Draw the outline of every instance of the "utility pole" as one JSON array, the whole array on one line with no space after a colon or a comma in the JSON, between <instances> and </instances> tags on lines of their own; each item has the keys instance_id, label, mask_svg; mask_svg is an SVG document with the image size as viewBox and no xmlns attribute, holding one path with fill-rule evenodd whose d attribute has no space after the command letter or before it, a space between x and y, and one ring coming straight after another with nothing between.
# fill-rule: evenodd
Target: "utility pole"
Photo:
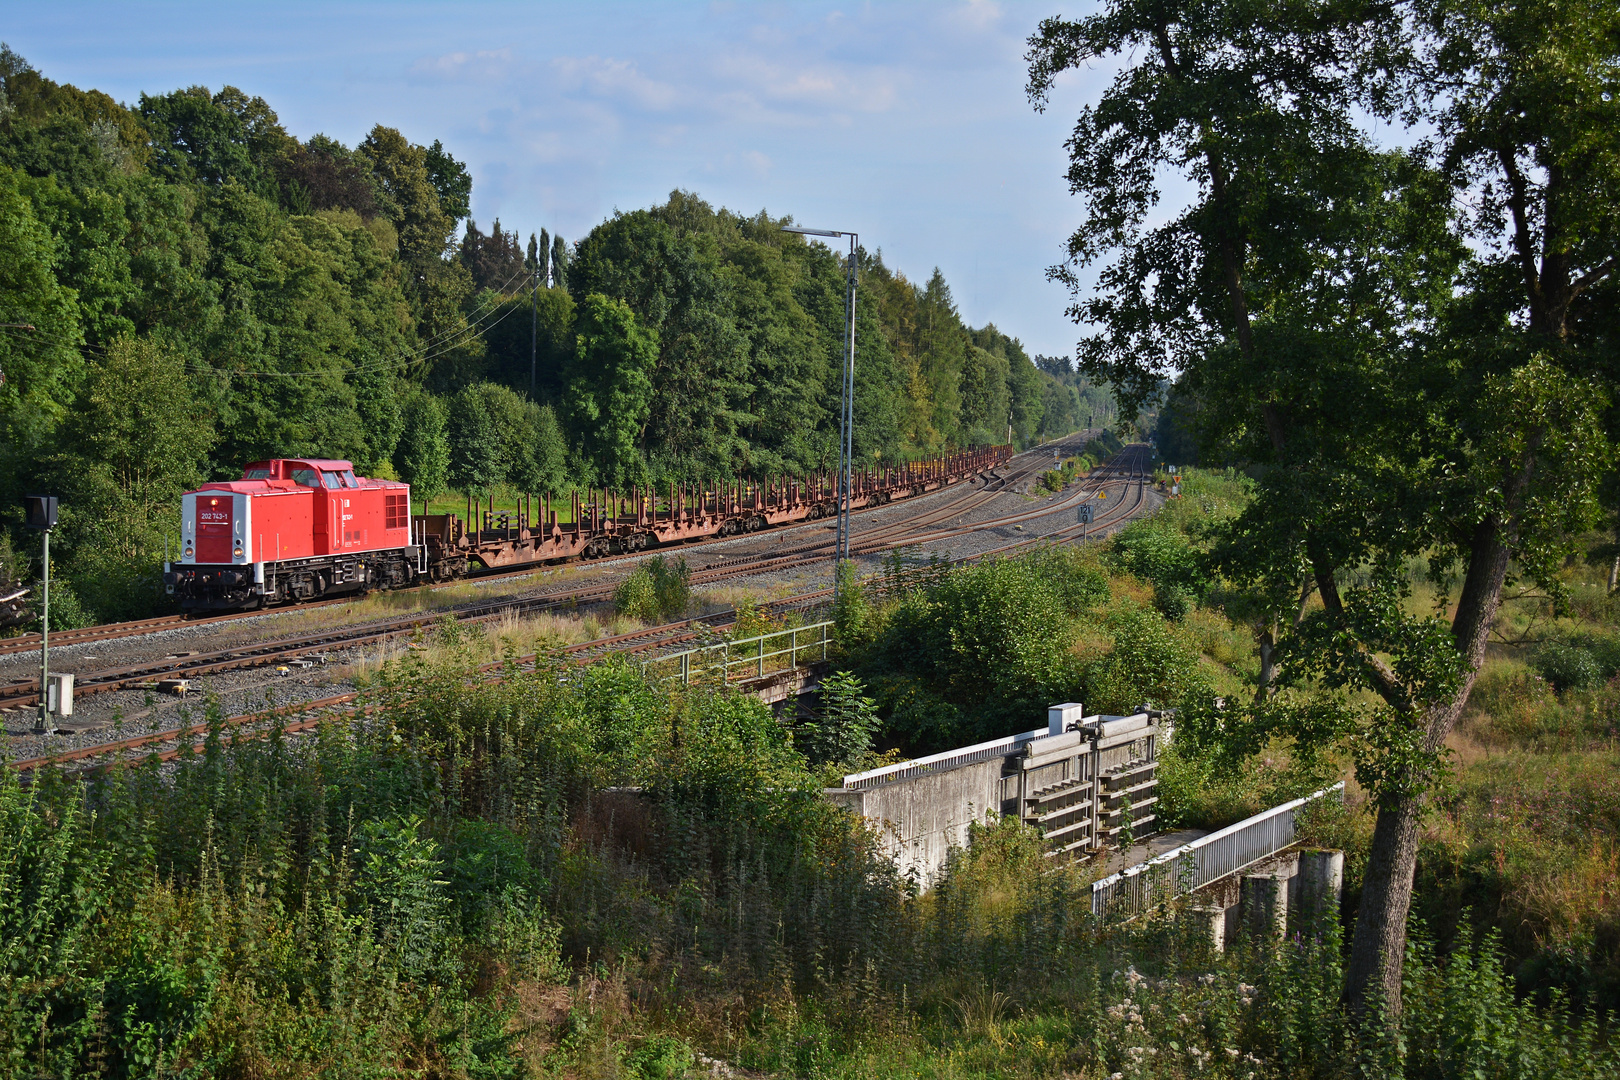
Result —
<instances>
[{"instance_id":1,"label":"utility pole","mask_svg":"<svg viewBox=\"0 0 1620 1080\"><path fill-rule=\"evenodd\" d=\"M40 734L50 734L54 730L49 718L49 674L48 655L50 566L49 543L50 532L57 520L58 500L55 496L25 495L25 527L43 531L43 564L40 679L38 725L36 729Z\"/></svg>"},{"instance_id":2,"label":"utility pole","mask_svg":"<svg viewBox=\"0 0 1620 1080\"><path fill-rule=\"evenodd\" d=\"M855 361L855 328L858 280L858 234L853 232L813 229L796 226L783 226L782 231L806 235L839 238L849 236L848 274L846 298L846 343L840 421L840 455L838 489L839 501L835 550L835 603L838 597L837 571L842 562L849 558L850 529L849 525L853 464L853 392Z\"/></svg>"}]
</instances>

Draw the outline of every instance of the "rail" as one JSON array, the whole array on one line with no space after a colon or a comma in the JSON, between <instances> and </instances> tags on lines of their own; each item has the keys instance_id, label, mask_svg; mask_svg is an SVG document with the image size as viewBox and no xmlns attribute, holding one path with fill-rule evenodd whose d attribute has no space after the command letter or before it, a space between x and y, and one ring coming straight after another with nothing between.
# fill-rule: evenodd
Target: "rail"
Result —
<instances>
[{"instance_id":1,"label":"rail","mask_svg":"<svg viewBox=\"0 0 1620 1080\"><path fill-rule=\"evenodd\" d=\"M1142 913L1157 904L1239 872L1289 847L1296 836L1296 812L1311 802L1343 791L1343 781L1330 787L1273 808L1098 881L1092 885L1092 913L1098 916L1109 914L1131 916Z\"/></svg>"},{"instance_id":2,"label":"rail","mask_svg":"<svg viewBox=\"0 0 1620 1080\"><path fill-rule=\"evenodd\" d=\"M641 664L643 675L653 674L661 682L680 680L684 685L718 675L721 684L764 677L773 672L793 669L813 660L824 661L829 657L835 623L829 620L739 639L728 639L648 660ZM734 676L734 668L743 672Z\"/></svg>"}]
</instances>

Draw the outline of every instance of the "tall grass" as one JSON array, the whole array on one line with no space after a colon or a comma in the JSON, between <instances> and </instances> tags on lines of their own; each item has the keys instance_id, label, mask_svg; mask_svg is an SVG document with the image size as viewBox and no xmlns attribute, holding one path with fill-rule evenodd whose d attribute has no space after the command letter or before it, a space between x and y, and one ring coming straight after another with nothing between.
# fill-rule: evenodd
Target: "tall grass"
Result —
<instances>
[{"instance_id":1,"label":"tall grass","mask_svg":"<svg viewBox=\"0 0 1620 1080\"><path fill-rule=\"evenodd\" d=\"M1395 1038L1376 1040L1338 1009L1339 938L1330 923L1275 949L1216 954L1184 923L1162 918L1122 927L1093 921L1084 870L1051 868L1034 833L1013 821L977 828L934 891L917 897L859 825L817 797L817 778L765 707L744 696L654 688L623 665L507 671L497 684L469 684L465 667L407 657L385 669L359 720L233 744L217 717L189 759L78 778L44 772L29 786L7 770L0 790L0 1072L23 1076L356 1076L677 1075L702 1052L784 1076L1339 1075L1345 1061L1395 1058L1390 1075L1459 1075L1457 1062L1508 1076L1528 1062L1547 1076L1601 1075L1616 1062L1562 1005L1517 1002L1490 941L1445 962L1421 952L1409 970L1421 984ZM1493 1040L1477 1050L1458 1043L1485 1018Z\"/></svg>"}]
</instances>

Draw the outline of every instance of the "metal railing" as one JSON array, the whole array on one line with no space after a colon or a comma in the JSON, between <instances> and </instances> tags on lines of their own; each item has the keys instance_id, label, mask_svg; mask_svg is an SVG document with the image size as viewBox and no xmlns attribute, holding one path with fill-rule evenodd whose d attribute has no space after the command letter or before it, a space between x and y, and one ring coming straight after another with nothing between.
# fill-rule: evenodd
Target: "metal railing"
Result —
<instances>
[{"instance_id":1,"label":"metal railing","mask_svg":"<svg viewBox=\"0 0 1620 1080\"><path fill-rule=\"evenodd\" d=\"M684 684L711 679L727 684L761 678L772 673L795 669L807 663L827 661L833 640L834 621L824 621L739 639L726 639L687 650L653 658L641 664L643 674L665 682L678 680Z\"/></svg>"},{"instance_id":2,"label":"metal railing","mask_svg":"<svg viewBox=\"0 0 1620 1080\"><path fill-rule=\"evenodd\" d=\"M1092 914L1137 915L1157 904L1239 872L1289 847L1296 837L1296 812L1311 802L1343 791L1343 781L1325 789L1273 808L1098 881L1092 885Z\"/></svg>"},{"instance_id":3,"label":"metal railing","mask_svg":"<svg viewBox=\"0 0 1620 1080\"><path fill-rule=\"evenodd\" d=\"M1048 735L1048 729L1044 727L1032 731L991 741L951 750L855 774L845 775L842 786L846 789L866 788L910 778L928 773L944 771L996 757L1004 757L1019 751L1023 746Z\"/></svg>"}]
</instances>

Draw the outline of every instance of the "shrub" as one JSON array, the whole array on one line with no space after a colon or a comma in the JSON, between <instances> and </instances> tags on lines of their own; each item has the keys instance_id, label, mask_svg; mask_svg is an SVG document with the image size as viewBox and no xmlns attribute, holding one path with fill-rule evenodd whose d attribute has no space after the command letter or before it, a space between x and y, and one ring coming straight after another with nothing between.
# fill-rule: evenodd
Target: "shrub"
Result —
<instances>
[{"instance_id":1,"label":"shrub","mask_svg":"<svg viewBox=\"0 0 1620 1080\"><path fill-rule=\"evenodd\" d=\"M1194 606L1194 599L1187 590L1178 585L1169 585L1163 588L1155 587L1155 606L1164 617L1172 621L1181 621L1190 613Z\"/></svg>"},{"instance_id":2,"label":"shrub","mask_svg":"<svg viewBox=\"0 0 1620 1080\"><path fill-rule=\"evenodd\" d=\"M1200 554L1182 533L1154 519L1144 519L1128 526L1115 536L1108 557L1115 566L1154 586L1157 605L1166 618L1181 619L1209 589L1210 579Z\"/></svg>"},{"instance_id":3,"label":"shrub","mask_svg":"<svg viewBox=\"0 0 1620 1080\"><path fill-rule=\"evenodd\" d=\"M1535 655L1532 662L1536 671L1559 692L1592 687L1603 681L1603 670L1592 648L1565 642L1553 642L1542 646Z\"/></svg>"},{"instance_id":4,"label":"shrub","mask_svg":"<svg viewBox=\"0 0 1620 1080\"><path fill-rule=\"evenodd\" d=\"M869 648L863 651L857 668L890 718L890 728L912 742L914 750L939 748L1027 729L1052 701L1069 699L1078 682L1079 666L1070 650L1075 616L1107 592L1105 578L1074 549L1054 549L1022 559L996 560L952 568L934 586L904 595Z\"/></svg>"},{"instance_id":5,"label":"shrub","mask_svg":"<svg viewBox=\"0 0 1620 1080\"><path fill-rule=\"evenodd\" d=\"M1207 680L1199 664L1197 654L1152 611L1138 609L1119 612L1111 618L1109 626L1113 639L1112 651L1092 663L1085 674L1085 703L1090 711L1126 714L1144 705L1160 708L1174 707L1191 693L1207 690Z\"/></svg>"},{"instance_id":6,"label":"shrub","mask_svg":"<svg viewBox=\"0 0 1620 1080\"><path fill-rule=\"evenodd\" d=\"M690 571L683 556L671 562L660 555L646 560L618 585L614 594L614 607L618 614L645 622L672 621L683 617L691 605Z\"/></svg>"},{"instance_id":7,"label":"shrub","mask_svg":"<svg viewBox=\"0 0 1620 1080\"><path fill-rule=\"evenodd\" d=\"M845 649L853 648L867 641L871 622L871 610L858 578L854 560L842 560L836 569L837 587L833 610L833 619L838 642Z\"/></svg>"},{"instance_id":8,"label":"shrub","mask_svg":"<svg viewBox=\"0 0 1620 1080\"><path fill-rule=\"evenodd\" d=\"M649 1038L625 1059L626 1073L637 1080L681 1080L688 1075L695 1063L693 1051L686 1043L673 1037L660 1035Z\"/></svg>"},{"instance_id":9,"label":"shrub","mask_svg":"<svg viewBox=\"0 0 1620 1080\"><path fill-rule=\"evenodd\" d=\"M848 671L832 673L823 680L820 691L821 705L817 719L802 726L807 738L808 757L816 764L836 762L857 769L863 766L870 753L873 736L880 724L875 702L866 696L863 684Z\"/></svg>"}]
</instances>

